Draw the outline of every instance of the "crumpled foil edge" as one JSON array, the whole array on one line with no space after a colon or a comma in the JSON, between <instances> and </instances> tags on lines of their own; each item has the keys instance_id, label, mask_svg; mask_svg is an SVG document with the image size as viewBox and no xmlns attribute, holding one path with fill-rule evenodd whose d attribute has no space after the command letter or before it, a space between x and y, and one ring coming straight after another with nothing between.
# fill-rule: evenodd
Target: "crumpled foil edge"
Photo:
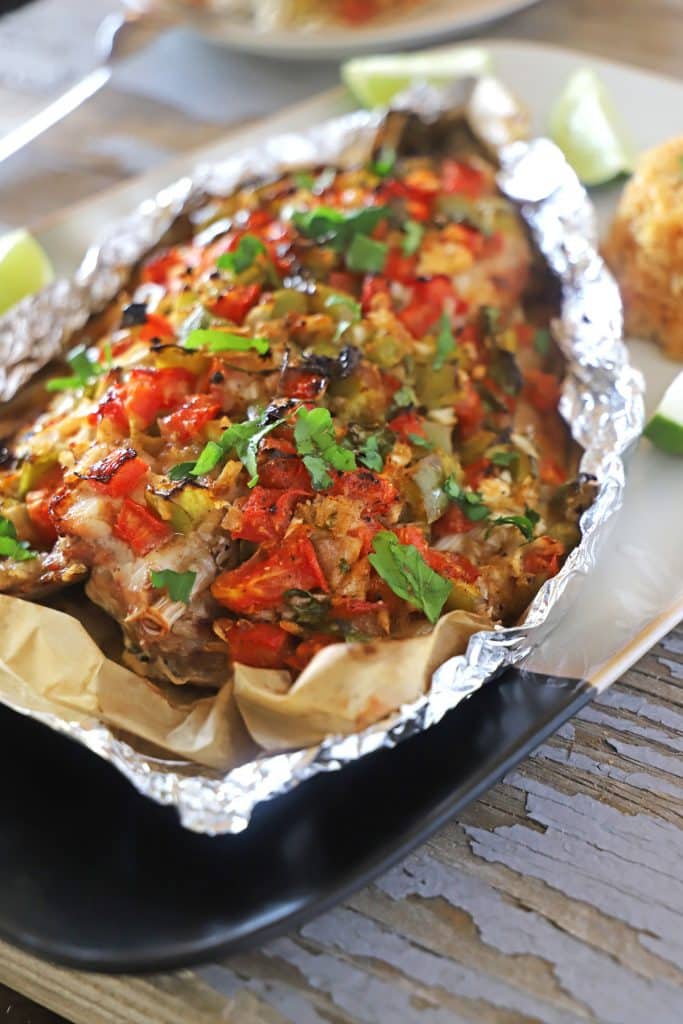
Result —
<instances>
[{"instance_id":1,"label":"crumpled foil edge","mask_svg":"<svg viewBox=\"0 0 683 1024\"><path fill-rule=\"evenodd\" d=\"M184 827L207 834L238 833L247 827L255 805L286 792L320 772L333 771L379 748L390 748L440 721L444 715L504 668L522 661L558 625L560 606L570 598L574 583L593 568L598 545L622 502L625 483L624 458L641 433L644 420L643 377L630 366L623 341L621 304L617 286L598 255L593 210L588 196L557 147L546 139L506 141L510 99L498 88L508 105L502 120L496 116L496 83L489 80L484 107L476 111L476 128L485 122L500 165L499 184L503 193L516 202L538 246L562 285L562 308L552 331L568 362L560 409L583 453L580 469L598 480L596 500L581 518L582 540L556 576L545 583L530 606L522 626L479 632L472 637L466 651L436 669L429 692L363 732L343 737L329 737L316 747L261 757L222 774L183 762L156 759L137 751L100 722L70 722L53 715L8 705L79 741L116 767L142 795L176 808ZM365 158L386 112L356 111L301 132L278 136L174 183L110 229L106 236L89 250L73 280L57 282L36 297L25 300L0 321L0 401L9 399L36 371L61 352L70 335L110 301L126 281L131 268L160 240L179 216L200 207L211 195L228 194L242 183L297 167L328 162L349 166ZM460 89L437 90L422 86L403 94L398 105L428 120L439 116L463 99Z\"/></svg>"}]
</instances>

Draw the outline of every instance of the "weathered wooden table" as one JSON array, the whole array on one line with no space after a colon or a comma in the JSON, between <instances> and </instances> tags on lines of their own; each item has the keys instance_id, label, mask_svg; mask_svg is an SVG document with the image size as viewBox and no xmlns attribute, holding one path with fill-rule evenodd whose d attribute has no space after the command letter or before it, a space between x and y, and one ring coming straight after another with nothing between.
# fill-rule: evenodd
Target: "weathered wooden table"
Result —
<instances>
[{"instance_id":1,"label":"weathered wooden table","mask_svg":"<svg viewBox=\"0 0 683 1024\"><path fill-rule=\"evenodd\" d=\"M196 969L144 978L88 976L47 965L0 943L0 981L78 1024L449 1024L460 1022L570 1024L681 1024L683 1016L683 628L679 626L604 696L586 709L493 790L398 867L336 909L263 949ZM169 77L146 81L141 62L55 134L0 172L0 223L32 222L71 202L225 132L227 125L274 109L272 82L285 73L288 85L277 93L282 104L335 81L334 68L290 69L228 55L195 41L191 68L175 66ZM679 75L683 66L683 2L679 0L550 0L495 27L494 36L528 37L581 48ZM84 65L83 38L113 0L41 0L22 14L23 22L0 21L0 131L27 114L57 85L61 72L73 74ZM224 61L232 61L230 75L249 76L249 109L205 95L208 81ZM56 1016L0 990L0 1009L11 1024L51 1024ZM60 24L70 8L81 17L78 34ZM182 75L187 101L174 100L172 77ZM162 43L161 58L172 52L172 44Z\"/></svg>"}]
</instances>

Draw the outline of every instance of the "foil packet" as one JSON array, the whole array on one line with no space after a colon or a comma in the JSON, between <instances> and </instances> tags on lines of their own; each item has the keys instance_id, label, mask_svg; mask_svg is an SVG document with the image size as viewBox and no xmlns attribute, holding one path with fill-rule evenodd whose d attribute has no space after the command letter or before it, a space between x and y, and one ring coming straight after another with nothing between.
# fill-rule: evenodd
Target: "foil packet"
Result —
<instances>
[{"instance_id":1,"label":"foil packet","mask_svg":"<svg viewBox=\"0 0 683 1024\"><path fill-rule=\"evenodd\" d=\"M624 458L643 430L643 379L630 365L623 341L619 290L598 254L593 211L588 196L557 147L544 138L526 141L527 123L521 107L496 79L484 78L466 87L461 83L442 90L419 85L400 96L392 111L357 111L297 133L281 135L181 179L141 205L131 216L111 227L106 236L89 250L72 280L58 282L16 307L0 321L0 401L8 401L50 360L61 354L71 335L112 300L143 256L165 239L179 220L202 208L212 196L228 195L239 185L314 165L352 166L366 161L398 117L409 117L414 128L460 119L498 162L500 191L517 204L536 244L561 286L561 314L551 327L567 362L560 411L583 452L579 470L597 480L596 498L581 520L582 539L557 575L543 584L520 626L474 632L464 654L449 658L434 671L427 693L367 729L344 737L331 736L315 746L278 754L262 754L226 772L187 761L158 757L93 717L91 705L85 699L81 710L69 715L51 703L60 696L53 686L36 697L5 668L0 702L77 740L119 769L140 793L162 804L175 806L185 828L208 834L238 833L248 826L254 806L288 791L319 772L332 771L377 749L391 747L434 724L505 667L522 662L561 621L561 607L571 598L572 584L594 567L597 548L622 503L625 481ZM108 673L115 689L119 666L95 657L85 691ZM0 623L0 669L8 644L18 643ZM40 637L28 629L23 642L40 646ZM59 686L70 687L68 660Z\"/></svg>"}]
</instances>

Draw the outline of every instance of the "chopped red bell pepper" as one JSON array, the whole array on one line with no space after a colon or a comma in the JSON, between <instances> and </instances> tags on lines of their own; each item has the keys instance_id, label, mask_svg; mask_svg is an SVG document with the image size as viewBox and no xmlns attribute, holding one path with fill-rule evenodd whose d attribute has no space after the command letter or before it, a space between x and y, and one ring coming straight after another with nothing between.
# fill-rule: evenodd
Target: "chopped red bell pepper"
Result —
<instances>
[{"instance_id":1,"label":"chopped red bell pepper","mask_svg":"<svg viewBox=\"0 0 683 1024\"><path fill-rule=\"evenodd\" d=\"M426 439L424 420L419 414L412 410L407 410L398 414L387 423L389 429L404 439L409 439L410 433Z\"/></svg>"},{"instance_id":2,"label":"chopped red bell pepper","mask_svg":"<svg viewBox=\"0 0 683 1024\"><path fill-rule=\"evenodd\" d=\"M141 276L141 281L147 283L149 282L161 285L166 285L170 273L174 268L183 263L183 258L180 252L176 249L172 248L147 262L142 269Z\"/></svg>"},{"instance_id":3,"label":"chopped red bell pepper","mask_svg":"<svg viewBox=\"0 0 683 1024\"><path fill-rule=\"evenodd\" d=\"M410 283L414 281L417 275L417 258L414 256L405 255L398 249L392 248L387 257L383 274L389 281L398 281L404 283Z\"/></svg>"},{"instance_id":4,"label":"chopped red bell pepper","mask_svg":"<svg viewBox=\"0 0 683 1024\"><path fill-rule=\"evenodd\" d=\"M124 435L129 433L129 422L123 400L124 390L122 385L116 384L109 388L99 403L96 412L90 415L90 422L99 422L105 420L115 427L118 432Z\"/></svg>"},{"instance_id":5,"label":"chopped red bell pepper","mask_svg":"<svg viewBox=\"0 0 683 1024\"><path fill-rule=\"evenodd\" d=\"M260 297L262 289L260 284L254 284L235 287L221 295L208 309L213 315L232 322L241 326L247 314L257 303Z\"/></svg>"},{"instance_id":6,"label":"chopped red bell pepper","mask_svg":"<svg viewBox=\"0 0 683 1024\"><path fill-rule=\"evenodd\" d=\"M124 406L129 418L133 420L138 429L143 430L150 426L161 412L176 409L193 390L196 380L195 375L183 368L173 367L160 369L137 368L132 371L128 380L124 386Z\"/></svg>"},{"instance_id":7,"label":"chopped red bell pepper","mask_svg":"<svg viewBox=\"0 0 683 1024\"><path fill-rule=\"evenodd\" d=\"M390 303L389 284L386 278L372 275L366 275L363 280L361 296L361 304L363 312L366 314L371 311L374 305L373 301L377 295L384 296L387 303Z\"/></svg>"},{"instance_id":8,"label":"chopped red bell pepper","mask_svg":"<svg viewBox=\"0 0 683 1024\"><path fill-rule=\"evenodd\" d=\"M114 535L126 542L137 555L143 556L163 544L172 534L171 528L146 508L130 498L126 498L112 528Z\"/></svg>"},{"instance_id":9,"label":"chopped red bell pepper","mask_svg":"<svg viewBox=\"0 0 683 1024\"><path fill-rule=\"evenodd\" d=\"M329 588L306 530L300 529L294 531L273 551L265 556L260 552L235 569L224 572L216 579L211 588L213 596L223 605L236 613L249 615L278 607L287 591L293 589L314 590L318 588L326 592Z\"/></svg>"},{"instance_id":10,"label":"chopped red bell pepper","mask_svg":"<svg viewBox=\"0 0 683 1024\"><path fill-rule=\"evenodd\" d=\"M524 571L532 575L541 575L549 577L553 576L558 572L562 558L565 552L562 543L548 536L538 538L525 548L522 564Z\"/></svg>"},{"instance_id":11,"label":"chopped red bell pepper","mask_svg":"<svg viewBox=\"0 0 683 1024\"><path fill-rule=\"evenodd\" d=\"M293 490L309 494L313 493L310 474L297 454L294 444L287 440L269 435L264 441L259 454L258 470L260 482L263 487L280 490Z\"/></svg>"},{"instance_id":12,"label":"chopped red bell pepper","mask_svg":"<svg viewBox=\"0 0 683 1024\"><path fill-rule=\"evenodd\" d=\"M51 546L57 540L57 533L53 519L50 513L50 503L63 478L63 472L61 466L56 466L45 474L40 481L40 486L27 492L24 499L28 516L40 539L47 546Z\"/></svg>"},{"instance_id":13,"label":"chopped red bell pepper","mask_svg":"<svg viewBox=\"0 0 683 1024\"><path fill-rule=\"evenodd\" d=\"M432 524L433 537L437 540L445 536L466 533L473 529L478 524L468 518L458 504L451 504L441 518Z\"/></svg>"},{"instance_id":14,"label":"chopped red bell pepper","mask_svg":"<svg viewBox=\"0 0 683 1024\"><path fill-rule=\"evenodd\" d=\"M170 437L180 442L185 443L199 436L206 424L217 418L221 410L220 403L209 396L199 394L190 397L172 413L159 420L159 427L162 435Z\"/></svg>"},{"instance_id":15,"label":"chopped red bell pepper","mask_svg":"<svg viewBox=\"0 0 683 1024\"><path fill-rule=\"evenodd\" d=\"M310 492L296 491L282 491L260 486L256 486L241 509L242 521L240 527L231 531L233 538L246 540L258 543L274 542L284 536L292 518L294 508L297 502L309 496Z\"/></svg>"},{"instance_id":16,"label":"chopped red bell pepper","mask_svg":"<svg viewBox=\"0 0 683 1024\"><path fill-rule=\"evenodd\" d=\"M442 176L442 186L445 193L458 194L474 199L479 198L484 190L486 183L486 177L481 171L467 164L454 160L447 159L443 161L441 172Z\"/></svg>"},{"instance_id":17,"label":"chopped red bell pepper","mask_svg":"<svg viewBox=\"0 0 683 1024\"><path fill-rule=\"evenodd\" d=\"M142 480L149 470L148 464L131 448L115 450L108 455L91 466L87 474L87 479L94 483L100 490L112 497L124 497L131 494L135 488Z\"/></svg>"},{"instance_id":18,"label":"chopped red bell pepper","mask_svg":"<svg viewBox=\"0 0 683 1024\"><path fill-rule=\"evenodd\" d=\"M138 335L139 339L146 341L151 341L155 338L175 338L175 332L172 326L166 318L157 314L151 313L147 313L145 322L140 328Z\"/></svg>"},{"instance_id":19,"label":"chopped red bell pepper","mask_svg":"<svg viewBox=\"0 0 683 1024\"><path fill-rule=\"evenodd\" d=\"M456 295L451 282L447 277L440 275L434 277L427 281L417 280L413 287L413 297L409 304L398 313L398 317L408 329L414 337L421 338L433 328L441 315L447 303L452 307L454 312L461 312L466 308L466 304Z\"/></svg>"},{"instance_id":20,"label":"chopped red bell pepper","mask_svg":"<svg viewBox=\"0 0 683 1024\"><path fill-rule=\"evenodd\" d=\"M390 481L367 469L360 469L355 471L342 473L338 476L330 490L330 494L334 496L340 495L350 499L363 502L363 511L375 518L380 518L387 515L392 505L397 501L399 496L397 491Z\"/></svg>"},{"instance_id":21,"label":"chopped red bell pepper","mask_svg":"<svg viewBox=\"0 0 683 1024\"><path fill-rule=\"evenodd\" d=\"M547 413L557 409L560 397L560 383L554 375L538 370L528 370L525 374L525 381L523 394L527 401L541 413Z\"/></svg>"},{"instance_id":22,"label":"chopped red bell pepper","mask_svg":"<svg viewBox=\"0 0 683 1024\"><path fill-rule=\"evenodd\" d=\"M446 579L459 580L473 584L480 575L478 570L471 561L464 556L453 552L438 551L433 549L429 549L424 554L425 561L433 570Z\"/></svg>"},{"instance_id":23,"label":"chopped red bell pepper","mask_svg":"<svg viewBox=\"0 0 683 1024\"><path fill-rule=\"evenodd\" d=\"M286 367L281 376L279 390L283 396L300 399L304 401L311 401L318 398L325 392L327 385L326 378L300 367Z\"/></svg>"},{"instance_id":24,"label":"chopped red bell pepper","mask_svg":"<svg viewBox=\"0 0 683 1024\"><path fill-rule=\"evenodd\" d=\"M258 668L278 669L287 667L289 657L293 649L293 637L278 626L270 623L254 623L244 620L230 623L226 620L221 620L221 630L227 642L232 661Z\"/></svg>"}]
</instances>

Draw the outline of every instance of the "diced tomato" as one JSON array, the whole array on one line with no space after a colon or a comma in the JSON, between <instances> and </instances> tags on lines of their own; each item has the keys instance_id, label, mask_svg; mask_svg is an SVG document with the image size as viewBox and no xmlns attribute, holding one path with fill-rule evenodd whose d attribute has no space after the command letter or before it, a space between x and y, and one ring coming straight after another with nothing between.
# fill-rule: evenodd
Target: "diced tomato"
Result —
<instances>
[{"instance_id":1,"label":"diced tomato","mask_svg":"<svg viewBox=\"0 0 683 1024\"><path fill-rule=\"evenodd\" d=\"M555 485L559 485L565 482L567 478L567 473L553 458L545 458L540 461L539 472L540 479L544 484Z\"/></svg>"},{"instance_id":2,"label":"diced tomato","mask_svg":"<svg viewBox=\"0 0 683 1024\"><path fill-rule=\"evenodd\" d=\"M135 488L142 480L149 470L148 464L131 448L115 450L89 468L87 477L97 488L112 497L124 497L131 494Z\"/></svg>"},{"instance_id":3,"label":"diced tomato","mask_svg":"<svg viewBox=\"0 0 683 1024\"><path fill-rule=\"evenodd\" d=\"M311 401L319 397L325 392L327 384L326 378L299 367L286 367L281 376L279 390L283 396Z\"/></svg>"},{"instance_id":4,"label":"diced tomato","mask_svg":"<svg viewBox=\"0 0 683 1024\"><path fill-rule=\"evenodd\" d=\"M482 456L464 468L465 483L472 489L476 489L482 479L486 476L491 464L491 460Z\"/></svg>"},{"instance_id":5,"label":"diced tomato","mask_svg":"<svg viewBox=\"0 0 683 1024\"><path fill-rule=\"evenodd\" d=\"M275 438L271 435L266 439L259 455L259 481L263 487L280 490L295 490L308 494L312 494L312 485L309 473L300 458L296 455L294 446L290 442Z\"/></svg>"},{"instance_id":6,"label":"diced tomato","mask_svg":"<svg viewBox=\"0 0 683 1024\"><path fill-rule=\"evenodd\" d=\"M414 524L396 526L393 531L401 544L412 545L418 549L423 555L428 549L428 543L423 528Z\"/></svg>"},{"instance_id":7,"label":"diced tomato","mask_svg":"<svg viewBox=\"0 0 683 1024\"><path fill-rule=\"evenodd\" d=\"M277 669L286 667L293 648L293 640L291 636L276 625L268 623L254 623L243 620L232 623L221 620L221 631L228 643L231 659L235 662L259 668Z\"/></svg>"},{"instance_id":8,"label":"diced tomato","mask_svg":"<svg viewBox=\"0 0 683 1024\"><path fill-rule=\"evenodd\" d=\"M415 280L417 273L417 257L403 254L399 249L390 249L385 265L384 274L389 281L398 281L404 283L411 282Z\"/></svg>"},{"instance_id":9,"label":"diced tomato","mask_svg":"<svg viewBox=\"0 0 683 1024\"><path fill-rule=\"evenodd\" d=\"M54 522L50 514L50 503L53 496L60 485L63 477L62 467L57 466L47 472L41 479L41 486L27 492L24 499L28 516L40 539L46 545L51 545L57 540L57 534Z\"/></svg>"},{"instance_id":10,"label":"diced tomato","mask_svg":"<svg viewBox=\"0 0 683 1024\"><path fill-rule=\"evenodd\" d=\"M140 327L138 336L141 340L150 341L156 338L175 338L175 333L173 327L166 318L154 313L146 313L146 323Z\"/></svg>"},{"instance_id":11,"label":"diced tomato","mask_svg":"<svg viewBox=\"0 0 683 1024\"><path fill-rule=\"evenodd\" d=\"M558 407L560 396L560 383L554 375L538 370L528 370L525 374L525 381L523 394L529 403L540 412L545 413L550 412Z\"/></svg>"},{"instance_id":12,"label":"diced tomato","mask_svg":"<svg viewBox=\"0 0 683 1024\"><path fill-rule=\"evenodd\" d=\"M186 369L175 367L155 370L144 368L134 369L124 387L124 406L129 418L134 420L138 429L144 430L156 419L159 413L176 409L193 389L196 377Z\"/></svg>"},{"instance_id":13,"label":"diced tomato","mask_svg":"<svg viewBox=\"0 0 683 1024\"><path fill-rule=\"evenodd\" d=\"M454 404L454 408L457 418L458 431L461 439L465 440L472 436L480 427L484 418L484 410L481 398L469 379Z\"/></svg>"},{"instance_id":14,"label":"diced tomato","mask_svg":"<svg viewBox=\"0 0 683 1024\"><path fill-rule=\"evenodd\" d=\"M548 577L554 576L559 570L561 560L564 554L564 547L560 542L548 536L542 536L534 541L525 548L522 564L525 572L534 575L542 575Z\"/></svg>"},{"instance_id":15,"label":"diced tomato","mask_svg":"<svg viewBox=\"0 0 683 1024\"><path fill-rule=\"evenodd\" d=\"M250 212L248 220L248 224L250 232L257 232L270 224L272 220L272 216L267 210L261 209L257 209Z\"/></svg>"},{"instance_id":16,"label":"diced tomato","mask_svg":"<svg viewBox=\"0 0 683 1024\"><path fill-rule=\"evenodd\" d=\"M430 220L432 213L432 202L426 199L410 198L406 204L406 211L410 219L414 220L420 223L424 223Z\"/></svg>"},{"instance_id":17,"label":"diced tomato","mask_svg":"<svg viewBox=\"0 0 683 1024\"><path fill-rule=\"evenodd\" d=\"M352 295L355 293L355 281L352 273L344 271L335 270L328 273L329 287L335 291Z\"/></svg>"},{"instance_id":18,"label":"diced tomato","mask_svg":"<svg viewBox=\"0 0 683 1024\"><path fill-rule=\"evenodd\" d=\"M176 249L169 249L164 253L150 260L143 268L141 274L141 280L146 283L149 282L161 285L166 285L170 271L184 262L181 253Z\"/></svg>"},{"instance_id":19,"label":"diced tomato","mask_svg":"<svg viewBox=\"0 0 683 1024\"><path fill-rule=\"evenodd\" d=\"M112 528L114 535L126 542L137 555L144 556L165 542L172 534L171 528L146 508L130 498L126 498Z\"/></svg>"},{"instance_id":20,"label":"diced tomato","mask_svg":"<svg viewBox=\"0 0 683 1024\"><path fill-rule=\"evenodd\" d=\"M453 552L438 551L430 548L424 555L426 561L433 570L446 579L459 580L469 583L474 583L479 576L479 572L472 562L464 556Z\"/></svg>"},{"instance_id":21,"label":"diced tomato","mask_svg":"<svg viewBox=\"0 0 683 1024\"><path fill-rule=\"evenodd\" d=\"M357 471L342 473L334 482L329 494L335 496L340 495L353 500L362 501L364 511L374 518L380 518L387 515L392 505L397 501L399 496L394 486L386 479L366 469L361 469Z\"/></svg>"},{"instance_id":22,"label":"diced tomato","mask_svg":"<svg viewBox=\"0 0 683 1024\"><path fill-rule=\"evenodd\" d=\"M373 309L375 305L374 300L377 296L383 296L387 304L390 304L390 300L388 282L384 277L379 277L371 275L366 275L363 280L361 296L361 305L364 313L367 313Z\"/></svg>"},{"instance_id":23,"label":"diced tomato","mask_svg":"<svg viewBox=\"0 0 683 1024\"><path fill-rule=\"evenodd\" d=\"M317 589L328 590L328 584L318 562L315 550L305 529L294 530L274 551L265 556L260 552L235 569L224 572L216 579L211 588L213 596L222 604L237 614L252 614L278 607L281 603L285 592L292 589L313 590Z\"/></svg>"},{"instance_id":24,"label":"diced tomato","mask_svg":"<svg viewBox=\"0 0 683 1024\"><path fill-rule=\"evenodd\" d=\"M114 385L109 388L100 402L96 411L90 418L92 422L106 420L114 426L120 433L126 435L129 431L129 422L124 403L122 385Z\"/></svg>"},{"instance_id":25,"label":"diced tomato","mask_svg":"<svg viewBox=\"0 0 683 1024\"><path fill-rule=\"evenodd\" d=\"M420 437L426 438L424 423L424 419L417 413L412 410L407 410L398 414L387 423L389 429L404 439L409 439L410 434L416 435Z\"/></svg>"},{"instance_id":26,"label":"diced tomato","mask_svg":"<svg viewBox=\"0 0 683 1024\"><path fill-rule=\"evenodd\" d=\"M466 533L473 529L477 524L468 518L458 504L450 504L443 516L433 524L432 529L434 537L437 540L445 536Z\"/></svg>"},{"instance_id":27,"label":"diced tomato","mask_svg":"<svg viewBox=\"0 0 683 1024\"><path fill-rule=\"evenodd\" d=\"M453 311L459 312L465 309L466 305L455 293L451 282L447 277L439 275L434 277L427 281L417 280L413 287L413 296L411 301L403 310L398 313L398 317L415 338L421 338L432 329L441 315L447 303L453 307Z\"/></svg>"},{"instance_id":28,"label":"diced tomato","mask_svg":"<svg viewBox=\"0 0 683 1024\"><path fill-rule=\"evenodd\" d=\"M219 415L221 407L219 402L207 395L198 394L190 397L172 413L159 420L159 427L162 435L170 437L184 443L188 442L199 435L205 426Z\"/></svg>"},{"instance_id":29,"label":"diced tomato","mask_svg":"<svg viewBox=\"0 0 683 1024\"><path fill-rule=\"evenodd\" d=\"M258 302L262 289L260 284L254 284L235 287L225 293L208 307L210 312L216 316L230 321L236 324L241 325L250 309Z\"/></svg>"},{"instance_id":30,"label":"diced tomato","mask_svg":"<svg viewBox=\"0 0 683 1024\"><path fill-rule=\"evenodd\" d=\"M299 643L294 654L287 659L287 665L296 671L302 671L319 651L325 647L339 642L339 637L328 634L316 633Z\"/></svg>"},{"instance_id":31,"label":"diced tomato","mask_svg":"<svg viewBox=\"0 0 683 1024\"><path fill-rule=\"evenodd\" d=\"M307 497L310 492L296 491L281 491L257 485L252 491L245 504L241 506L242 522L239 528L231 531L233 538L246 540L258 543L266 543L275 541L283 537L291 521L294 508L299 501Z\"/></svg>"},{"instance_id":32,"label":"diced tomato","mask_svg":"<svg viewBox=\"0 0 683 1024\"><path fill-rule=\"evenodd\" d=\"M480 197L486 185L486 177L481 171L461 162L447 159L443 161L441 170L442 176L442 187L446 193L463 195L469 198L475 199Z\"/></svg>"}]
</instances>

